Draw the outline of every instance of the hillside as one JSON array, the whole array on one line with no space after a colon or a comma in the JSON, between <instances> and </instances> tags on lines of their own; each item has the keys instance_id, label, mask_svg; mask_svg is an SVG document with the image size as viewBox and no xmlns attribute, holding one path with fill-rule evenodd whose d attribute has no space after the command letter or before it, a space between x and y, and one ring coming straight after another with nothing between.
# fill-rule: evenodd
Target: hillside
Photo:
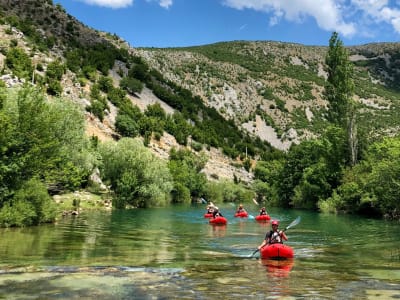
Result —
<instances>
[{"instance_id":1,"label":"hillside","mask_svg":"<svg viewBox=\"0 0 400 300\"><path fill-rule=\"evenodd\" d=\"M22 78L10 77L10 70L4 66L6 54L11 45L22 48L32 59L33 64L37 68L32 72L37 77L44 77L49 64L59 61L66 63L68 54L77 49L99 45L107 50L111 46L121 50L121 57L116 56L106 73L117 87L121 80L128 72L132 57L138 57L170 83L167 89L173 90L172 84L187 90L200 99L205 107L214 109L228 122L232 121L244 135L248 133L254 140L260 140L278 150L287 150L292 144L319 134L325 125L326 102L322 95L326 76L324 58L328 47L316 47L268 41L242 42L229 42L195 47L160 49L133 48L116 36L89 28L68 14L60 5L54 6L51 0L20 0L16 1L0 0L2 26L0 26L1 44L0 64L3 70L3 80L9 86L22 83ZM358 120L370 132L377 134L390 134L399 130L398 123L400 91L400 43L382 43L349 47L350 58L355 67L356 98L361 107ZM232 178L237 176L245 181L251 180L251 176L241 165L243 161L229 158L219 149L205 145L204 150L210 156L205 171L209 178ZM90 91L95 82L88 73L83 81L81 73L68 69L60 77L61 95L77 103L85 110L91 105ZM103 119L90 112L86 112L87 132L89 136L95 135L101 140L115 139L121 137L115 128L115 120L120 109L108 100ZM180 109L156 97L154 91L145 85L141 93L129 93L127 97L143 111L150 104L159 103L168 114ZM159 141L153 138L148 146L160 156L166 158L171 147L187 147L178 143L172 135L165 132ZM257 159L267 148L263 147L251 154L253 159ZM248 149L247 139L240 149ZM203 110L196 113L202 120Z\"/></svg>"},{"instance_id":2,"label":"hillside","mask_svg":"<svg viewBox=\"0 0 400 300\"><path fill-rule=\"evenodd\" d=\"M147 62L171 80L198 94L206 104L217 109L226 119L234 119L237 125L269 142L276 148L286 151L292 143L317 134L323 125L326 102L322 96L326 74L324 61L327 47L315 47L275 42L242 42L238 41L195 47L172 49L133 49L134 53L145 58ZM349 47L350 60L354 63L356 91L355 98L361 105L360 120L370 120L371 115L376 121L373 130L380 132L394 132L398 130L396 116L399 112L400 78L400 43L383 43Z\"/></svg>"}]
</instances>

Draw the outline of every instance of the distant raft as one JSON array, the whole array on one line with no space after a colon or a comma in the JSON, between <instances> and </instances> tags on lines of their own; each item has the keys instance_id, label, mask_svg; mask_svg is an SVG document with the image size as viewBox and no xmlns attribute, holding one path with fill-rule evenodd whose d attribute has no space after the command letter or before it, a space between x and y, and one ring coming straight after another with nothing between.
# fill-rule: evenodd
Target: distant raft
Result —
<instances>
[{"instance_id":1,"label":"distant raft","mask_svg":"<svg viewBox=\"0 0 400 300\"><path fill-rule=\"evenodd\" d=\"M204 216L204 218L212 218L213 216L213 214L211 213L205 213Z\"/></svg>"},{"instance_id":2,"label":"distant raft","mask_svg":"<svg viewBox=\"0 0 400 300\"><path fill-rule=\"evenodd\" d=\"M235 213L234 217L247 218L248 217L248 213L246 212L238 212L240 213Z\"/></svg>"},{"instance_id":3,"label":"distant raft","mask_svg":"<svg viewBox=\"0 0 400 300\"><path fill-rule=\"evenodd\" d=\"M227 224L227 219L224 217L219 216L219 217L209 219L209 223L211 224L218 225L223 225Z\"/></svg>"},{"instance_id":4,"label":"distant raft","mask_svg":"<svg viewBox=\"0 0 400 300\"><path fill-rule=\"evenodd\" d=\"M259 215L255 217L255 220L258 221L265 221L263 222L268 221L272 218L268 215Z\"/></svg>"}]
</instances>

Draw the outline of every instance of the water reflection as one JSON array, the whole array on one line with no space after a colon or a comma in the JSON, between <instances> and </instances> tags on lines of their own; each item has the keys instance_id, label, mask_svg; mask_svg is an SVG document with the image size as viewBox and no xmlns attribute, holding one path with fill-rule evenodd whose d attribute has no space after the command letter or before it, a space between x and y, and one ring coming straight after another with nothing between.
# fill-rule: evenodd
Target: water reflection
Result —
<instances>
[{"instance_id":1,"label":"water reflection","mask_svg":"<svg viewBox=\"0 0 400 300\"><path fill-rule=\"evenodd\" d=\"M220 238L224 237L226 235L227 225L225 224L221 225L215 224L210 224L210 226L209 226L211 230L211 236L215 237Z\"/></svg>"},{"instance_id":2,"label":"water reflection","mask_svg":"<svg viewBox=\"0 0 400 300\"><path fill-rule=\"evenodd\" d=\"M260 263L264 266L266 267L268 277L288 277L294 265L294 259L281 260L261 259L260 258Z\"/></svg>"},{"instance_id":3,"label":"water reflection","mask_svg":"<svg viewBox=\"0 0 400 300\"><path fill-rule=\"evenodd\" d=\"M262 220L260 221L256 221L256 222L258 225L260 227L269 229L271 225L270 221L268 220Z\"/></svg>"}]
</instances>

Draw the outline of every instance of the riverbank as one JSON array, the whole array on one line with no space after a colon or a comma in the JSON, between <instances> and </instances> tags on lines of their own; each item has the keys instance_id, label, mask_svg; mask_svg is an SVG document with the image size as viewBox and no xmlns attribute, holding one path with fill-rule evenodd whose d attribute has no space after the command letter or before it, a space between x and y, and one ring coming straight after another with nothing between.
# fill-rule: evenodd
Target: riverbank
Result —
<instances>
[{"instance_id":1,"label":"riverbank","mask_svg":"<svg viewBox=\"0 0 400 300\"><path fill-rule=\"evenodd\" d=\"M73 215L77 215L84 211L95 210L112 210L112 202L111 197L109 193L92 193L88 191L82 190L84 191L76 191L72 193L68 193L60 195L54 195L53 199L57 205L59 212L60 216Z\"/></svg>"}]
</instances>

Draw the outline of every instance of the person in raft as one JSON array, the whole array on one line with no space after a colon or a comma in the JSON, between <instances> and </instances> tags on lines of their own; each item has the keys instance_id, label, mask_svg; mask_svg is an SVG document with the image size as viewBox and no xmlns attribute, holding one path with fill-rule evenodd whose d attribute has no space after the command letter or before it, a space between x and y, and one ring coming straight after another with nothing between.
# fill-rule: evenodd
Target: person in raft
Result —
<instances>
[{"instance_id":1,"label":"person in raft","mask_svg":"<svg viewBox=\"0 0 400 300\"><path fill-rule=\"evenodd\" d=\"M206 210L207 208L207 214L213 214L213 213L215 209L214 210L215 206L212 204L208 204Z\"/></svg>"},{"instance_id":2,"label":"person in raft","mask_svg":"<svg viewBox=\"0 0 400 300\"><path fill-rule=\"evenodd\" d=\"M237 213L242 213L247 211L244 209L242 204L240 204L236 212Z\"/></svg>"},{"instance_id":3,"label":"person in raft","mask_svg":"<svg viewBox=\"0 0 400 300\"><path fill-rule=\"evenodd\" d=\"M223 217L223 216L219 210L218 207L214 207L213 218L222 217Z\"/></svg>"},{"instance_id":4,"label":"person in raft","mask_svg":"<svg viewBox=\"0 0 400 300\"><path fill-rule=\"evenodd\" d=\"M267 215L267 213L265 207L262 207L259 212L260 217L262 215Z\"/></svg>"},{"instance_id":5,"label":"person in raft","mask_svg":"<svg viewBox=\"0 0 400 300\"><path fill-rule=\"evenodd\" d=\"M265 238L262 243L258 248L259 249L263 248L266 244L283 243L283 240L289 240L284 232L284 231L279 230L278 232L279 221L275 220L273 220L272 223L272 230L271 230L266 234Z\"/></svg>"}]
</instances>

